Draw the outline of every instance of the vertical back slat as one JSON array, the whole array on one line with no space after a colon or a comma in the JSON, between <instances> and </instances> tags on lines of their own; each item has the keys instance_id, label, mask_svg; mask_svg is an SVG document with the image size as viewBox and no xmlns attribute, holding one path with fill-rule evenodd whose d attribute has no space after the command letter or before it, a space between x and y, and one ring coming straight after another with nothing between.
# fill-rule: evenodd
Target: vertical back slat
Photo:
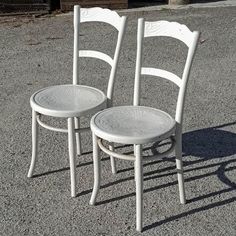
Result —
<instances>
[{"instance_id":1,"label":"vertical back slat","mask_svg":"<svg viewBox=\"0 0 236 236\"><path fill-rule=\"evenodd\" d=\"M79 81L78 80L78 70L79 64L78 66L79 52L79 33L80 15L80 8L77 4L75 7L74 5L74 17L73 21L74 25L74 41L73 58L73 84L76 85L77 85Z\"/></svg>"},{"instance_id":2,"label":"vertical back slat","mask_svg":"<svg viewBox=\"0 0 236 236\"><path fill-rule=\"evenodd\" d=\"M117 43L114 55L112 68L111 69L108 85L107 92L108 103L108 107L112 106L113 98L114 84L117 71L118 62L120 54L121 46L123 41L125 29L126 22L126 18L124 15L121 19L120 23L118 36Z\"/></svg>"},{"instance_id":3,"label":"vertical back slat","mask_svg":"<svg viewBox=\"0 0 236 236\"><path fill-rule=\"evenodd\" d=\"M183 111L186 93L186 91L188 80L190 73L193 60L197 46L199 36L199 32L194 31L192 35L192 43L189 48L187 57L183 73L182 78L182 83L180 87L177 102L175 119L177 123L182 124L183 116Z\"/></svg>"},{"instance_id":4,"label":"vertical back slat","mask_svg":"<svg viewBox=\"0 0 236 236\"><path fill-rule=\"evenodd\" d=\"M144 34L144 20L145 19L141 18L139 20L138 18L138 23L137 40L137 50L136 65L135 76L134 93L134 102L133 102L135 106L139 105L140 103L140 80L142 61L142 45Z\"/></svg>"}]
</instances>

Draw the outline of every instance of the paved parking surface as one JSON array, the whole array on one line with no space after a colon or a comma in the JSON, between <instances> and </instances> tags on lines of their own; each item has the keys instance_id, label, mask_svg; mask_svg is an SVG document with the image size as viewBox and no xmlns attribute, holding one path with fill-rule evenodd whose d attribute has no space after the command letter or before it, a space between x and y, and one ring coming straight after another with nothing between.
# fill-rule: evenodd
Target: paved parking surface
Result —
<instances>
[{"instance_id":1,"label":"paved parking surface","mask_svg":"<svg viewBox=\"0 0 236 236\"><path fill-rule=\"evenodd\" d=\"M71 14L54 17L28 18L0 18L0 104L1 108L0 123L0 235L140 235L135 230L135 190L133 164L125 161L117 161L119 173L115 176L111 174L109 159L103 154L102 171L102 185L96 206L88 206L93 180L93 172L91 148L91 134L83 135L83 141L85 154L77 158L77 197L72 199L70 195L70 187L69 168L66 135L54 133L40 128L40 140L39 157L34 178L30 179L26 177L30 162L31 150L31 112L28 100L33 92L43 87L58 84L72 83L72 71L73 29ZM236 6L217 8L191 8L175 10L164 9L160 10L120 12L128 16L128 25L121 56L120 66L115 87L115 105L132 104L136 42L137 18L142 17L149 20L163 20L176 21L186 24L192 30L201 30L201 38L190 78L185 110L183 143L186 189L188 203L184 205L179 204L174 156L144 164L144 201L145 215L143 235L236 235L236 142L235 107L236 91L235 87L236 63ZM161 39L157 42L151 39L147 43L146 62L180 74L186 49L181 45L174 49L175 42ZM164 109L172 114L175 107L176 88L167 82L145 78L142 88L142 104L150 105ZM106 76L108 69L105 63L92 61L88 70L86 66L89 61L81 61L81 83L99 87L104 90L106 85ZM110 50L115 36L105 25L103 34L98 26L92 28L87 25L82 27L81 42L83 47L91 46L88 40L92 37L97 40L94 47L101 47L105 50ZM64 121L56 121L60 125L64 125ZM157 46L158 54L152 51ZM129 146L122 151L130 151Z\"/></svg>"}]
</instances>

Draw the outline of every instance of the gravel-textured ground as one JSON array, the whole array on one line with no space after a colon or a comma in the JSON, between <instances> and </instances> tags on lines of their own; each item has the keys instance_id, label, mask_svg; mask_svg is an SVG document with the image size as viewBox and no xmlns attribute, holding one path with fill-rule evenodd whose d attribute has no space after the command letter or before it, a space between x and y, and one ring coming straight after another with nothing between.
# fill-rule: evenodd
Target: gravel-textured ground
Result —
<instances>
[{"instance_id":1,"label":"gravel-textured ground","mask_svg":"<svg viewBox=\"0 0 236 236\"><path fill-rule=\"evenodd\" d=\"M31 110L29 104L29 98L34 91L46 86L72 82L72 60L73 38L72 15L54 17L28 18L0 18L0 104L1 108L0 125L1 136L0 147L0 235L140 235L135 230L135 188L132 162L118 161L119 174L112 176L110 169L110 163L105 154L102 164L102 185L97 206L88 206L93 180L93 172L90 134L84 135L83 140L85 154L77 159L78 197L70 198L70 185L67 140L66 135L41 129L39 156L34 178L30 179L26 177L30 162L31 154ZM137 17L144 17L149 20L158 20L162 19L184 23L192 30L201 30L201 38L190 78L185 110L183 143L186 189L188 203L184 205L179 204L174 156L144 164L144 201L145 215L143 235L236 235L236 128L235 121L236 113L235 104L236 90L235 85L236 65L236 7L220 8L169 10L128 13L128 25L121 56L115 91L115 105L131 104L133 91ZM162 38L157 42L151 39L146 42L145 56L149 56L145 62L180 74L186 50L183 45L175 47L176 41L165 42ZM165 81L153 80L147 77L142 85L142 104L147 104L164 109L173 115L177 91L175 86ZM105 90L106 83L107 65L102 62L96 62L92 60L88 69L88 60L81 60L81 83L93 85ZM115 35L106 25L103 32L99 26L92 28L87 25L82 27L81 40L83 47L91 46L88 40L92 37L96 41L94 45L110 51ZM157 47L157 53L152 49Z\"/></svg>"}]
</instances>

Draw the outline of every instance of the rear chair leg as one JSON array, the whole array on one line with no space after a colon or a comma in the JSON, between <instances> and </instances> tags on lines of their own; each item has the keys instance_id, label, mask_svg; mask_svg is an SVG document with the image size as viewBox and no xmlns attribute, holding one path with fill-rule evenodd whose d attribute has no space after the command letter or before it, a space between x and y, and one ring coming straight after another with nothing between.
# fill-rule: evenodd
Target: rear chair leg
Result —
<instances>
[{"instance_id":1,"label":"rear chair leg","mask_svg":"<svg viewBox=\"0 0 236 236\"><path fill-rule=\"evenodd\" d=\"M179 188L180 202L181 204L185 204L186 202L185 190L184 183L183 169L182 154L182 139L181 141L182 136L180 136L180 137L176 139L176 145L175 149L176 161L177 172L178 184Z\"/></svg>"},{"instance_id":2,"label":"rear chair leg","mask_svg":"<svg viewBox=\"0 0 236 236\"><path fill-rule=\"evenodd\" d=\"M77 155L81 155L82 153L81 138L81 134L78 132L76 132L76 143ZM75 125L75 129L79 129L80 127L80 119L76 117L74 119Z\"/></svg>"},{"instance_id":3,"label":"rear chair leg","mask_svg":"<svg viewBox=\"0 0 236 236\"><path fill-rule=\"evenodd\" d=\"M110 156L111 165L112 173L115 174L117 173L116 164L116 159L112 156ZM114 151L114 143L110 143L109 148L109 150Z\"/></svg>"}]
</instances>

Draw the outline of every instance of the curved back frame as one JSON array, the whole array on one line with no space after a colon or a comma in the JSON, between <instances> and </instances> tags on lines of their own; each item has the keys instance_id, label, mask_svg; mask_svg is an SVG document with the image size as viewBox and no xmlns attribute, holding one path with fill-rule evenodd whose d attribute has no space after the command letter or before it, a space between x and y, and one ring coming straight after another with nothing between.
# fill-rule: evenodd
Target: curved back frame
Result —
<instances>
[{"instance_id":1,"label":"curved back frame","mask_svg":"<svg viewBox=\"0 0 236 236\"><path fill-rule=\"evenodd\" d=\"M182 25L176 22L161 21L151 22L145 22L143 18L138 19L137 45L137 49L136 68L135 74L134 97L134 105L140 105L140 75L150 75L160 77L171 81L176 84L179 88L176 110L175 119L178 124L182 124L183 116L183 111L187 84L190 72L193 59L196 49L199 36L199 32L196 31L192 32L184 25ZM188 48L188 53L183 73L181 78L174 74L165 70L153 68L146 67L142 67L142 50L143 38L148 37L153 37L160 36L171 37L179 40L186 44Z\"/></svg>"},{"instance_id":2,"label":"curved back frame","mask_svg":"<svg viewBox=\"0 0 236 236\"><path fill-rule=\"evenodd\" d=\"M74 8L74 36L73 71L73 84L79 84L78 73L78 67L79 57L85 57L96 58L104 61L110 65L111 67L107 90L108 106L112 105L113 92L116 73L117 71L117 66L120 53L121 46L125 30L126 20L125 16L120 17L116 12L108 9L104 9L96 7L92 8L81 8L77 4ZM115 50L113 58L106 54L105 53L93 50L79 50L79 25L84 22L101 22L106 23L114 27L118 32L118 36Z\"/></svg>"}]
</instances>

